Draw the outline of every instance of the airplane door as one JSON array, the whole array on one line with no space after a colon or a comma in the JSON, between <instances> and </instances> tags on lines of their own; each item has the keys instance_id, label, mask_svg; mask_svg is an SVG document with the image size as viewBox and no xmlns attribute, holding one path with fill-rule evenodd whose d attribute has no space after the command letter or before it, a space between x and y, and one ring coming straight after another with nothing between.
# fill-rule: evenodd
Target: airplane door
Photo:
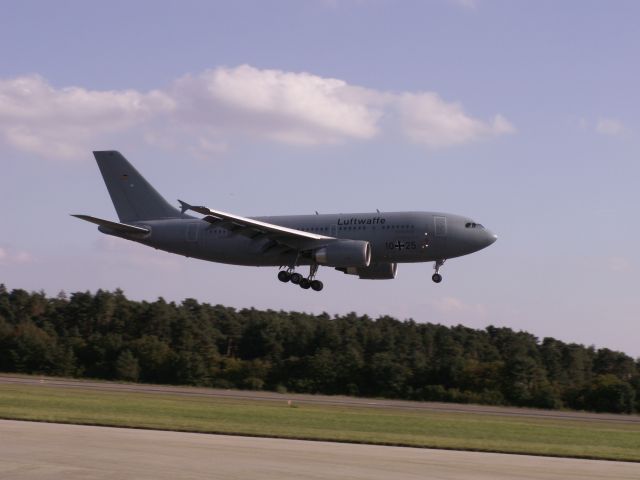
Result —
<instances>
[{"instance_id":1,"label":"airplane door","mask_svg":"<svg viewBox=\"0 0 640 480\"><path fill-rule=\"evenodd\" d=\"M429 240L429 245L428 250L430 256L440 256L445 255L446 251L447 225L447 218L443 216L433 216L433 236Z\"/></svg>"},{"instance_id":2,"label":"airplane door","mask_svg":"<svg viewBox=\"0 0 640 480\"><path fill-rule=\"evenodd\" d=\"M194 222L193 223L189 223L187 226L186 235L186 240L189 242L197 242L198 240L199 224Z\"/></svg>"},{"instance_id":3,"label":"airplane door","mask_svg":"<svg viewBox=\"0 0 640 480\"><path fill-rule=\"evenodd\" d=\"M434 232L436 237L446 237L447 233L447 221L446 217L442 216L434 216Z\"/></svg>"},{"instance_id":4,"label":"airplane door","mask_svg":"<svg viewBox=\"0 0 640 480\"><path fill-rule=\"evenodd\" d=\"M331 225L330 228L330 236L335 238L336 236L337 238L337 225Z\"/></svg>"}]
</instances>

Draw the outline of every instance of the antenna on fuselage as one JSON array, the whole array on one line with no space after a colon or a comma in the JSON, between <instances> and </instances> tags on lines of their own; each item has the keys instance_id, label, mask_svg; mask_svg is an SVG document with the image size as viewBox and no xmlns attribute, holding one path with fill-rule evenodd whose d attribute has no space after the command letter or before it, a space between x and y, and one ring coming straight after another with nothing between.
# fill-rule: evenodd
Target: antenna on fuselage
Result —
<instances>
[{"instance_id":1,"label":"antenna on fuselage","mask_svg":"<svg viewBox=\"0 0 640 480\"><path fill-rule=\"evenodd\" d=\"M318 211L316 209L315 214L318 215L319 215Z\"/></svg>"},{"instance_id":2,"label":"antenna on fuselage","mask_svg":"<svg viewBox=\"0 0 640 480\"><path fill-rule=\"evenodd\" d=\"M377 213L380 214L380 213L379 209L376 209Z\"/></svg>"}]
</instances>

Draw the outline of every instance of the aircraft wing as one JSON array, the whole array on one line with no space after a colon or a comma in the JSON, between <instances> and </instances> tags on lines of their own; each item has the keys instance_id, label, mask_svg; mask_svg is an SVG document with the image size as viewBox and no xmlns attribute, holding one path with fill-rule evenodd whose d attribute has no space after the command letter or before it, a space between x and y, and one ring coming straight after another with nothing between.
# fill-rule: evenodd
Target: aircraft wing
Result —
<instances>
[{"instance_id":1,"label":"aircraft wing","mask_svg":"<svg viewBox=\"0 0 640 480\"><path fill-rule=\"evenodd\" d=\"M190 205L185 202L178 200L181 206L182 212L190 210L206 216L202 219L212 224L249 237L253 239L262 237L271 239L273 243L283 245L291 248L298 249L316 248L327 243L326 241L334 240L334 237L326 236L285 227L208 208L203 206L194 206ZM276 245L272 245L269 249Z\"/></svg>"}]
</instances>

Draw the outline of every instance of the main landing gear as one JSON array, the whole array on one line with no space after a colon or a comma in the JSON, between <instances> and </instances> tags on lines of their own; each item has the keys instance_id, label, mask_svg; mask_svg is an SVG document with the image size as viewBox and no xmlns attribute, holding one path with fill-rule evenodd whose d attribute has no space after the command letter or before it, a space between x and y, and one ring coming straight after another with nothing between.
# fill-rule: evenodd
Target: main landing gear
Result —
<instances>
[{"instance_id":1,"label":"main landing gear","mask_svg":"<svg viewBox=\"0 0 640 480\"><path fill-rule=\"evenodd\" d=\"M315 291L321 291L323 288L323 283L315 278L316 273L318 269L318 265L311 265L309 276L305 278L300 274L294 271L291 267L286 270L281 270L277 275L279 280L284 283L289 282L295 285L299 285L301 288L306 290L311 289Z\"/></svg>"},{"instance_id":2,"label":"main landing gear","mask_svg":"<svg viewBox=\"0 0 640 480\"><path fill-rule=\"evenodd\" d=\"M441 260L436 261L434 266L435 272L432 276L432 280L436 283L440 283L442 280L442 276L439 272L439 270L445 262L445 259Z\"/></svg>"}]
</instances>

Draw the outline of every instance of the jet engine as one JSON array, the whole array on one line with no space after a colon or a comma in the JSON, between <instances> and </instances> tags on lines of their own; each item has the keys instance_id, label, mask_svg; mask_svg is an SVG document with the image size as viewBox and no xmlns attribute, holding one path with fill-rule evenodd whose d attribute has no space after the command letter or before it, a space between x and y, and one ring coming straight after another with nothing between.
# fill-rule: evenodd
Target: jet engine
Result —
<instances>
[{"instance_id":1,"label":"jet engine","mask_svg":"<svg viewBox=\"0 0 640 480\"><path fill-rule=\"evenodd\" d=\"M360 279L393 279L396 277L397 269L397 263L377 263L364 267L354 267L338 268L336 269L346 274L358 275Z\"/></svg>"},{"instance_id":2,"label":"jet engine","mask_svg":"<svg viewBox=\"0 0 640 480\"><path fill-rule=\"evenodd\" d=\"M314 261L321 265L336 267L365 267L369 266L371 258L371 248L369 242L356 240L340 240L328 244L325 246L314 251L313 256Z\"/></svg>"}]
</instances>

